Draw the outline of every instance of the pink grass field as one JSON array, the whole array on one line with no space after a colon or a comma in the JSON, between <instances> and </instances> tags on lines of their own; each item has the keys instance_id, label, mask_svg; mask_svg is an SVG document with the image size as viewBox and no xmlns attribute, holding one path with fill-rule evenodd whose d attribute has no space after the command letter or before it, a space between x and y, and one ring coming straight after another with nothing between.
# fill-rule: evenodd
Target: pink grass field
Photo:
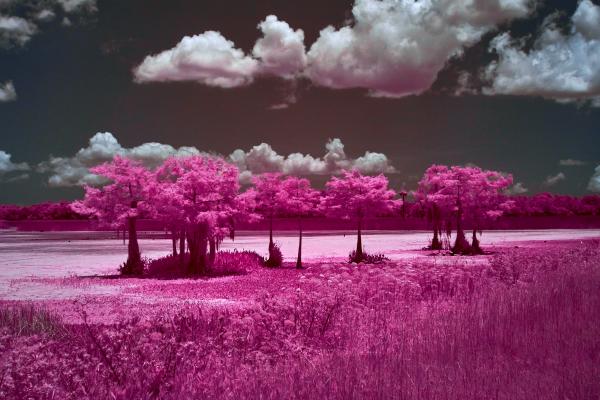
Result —
<instances>
[{"instance_id":1,"label":"pink grass field","mask_svg":"<svg viewBox=\"0 0 600 400\"><path fill-rule=\"evenodd\" d=\"M426 232L390 233L370 232L363 238L366 250L385 253L392 260L381 264L347 264L347 255L355 237L349 233L307 234L304 242L306 270L295 270L292 262L297 239L291 234L275 234L287 261L281 269L255 268L242 275L192 279L108 278L126 258L127 248L115 239L95 239L93 234L1 232L0 244L2 257L0 273L0 398L89 399L293 398L376 399L599 399L600 384L600 231L594 230L486 231L481 242L490 255L469 257L449 256L421 249L431 235ZM265 235L239 235L234 242L225 241L221 248L254 250L266 254ZM155 258L169 253L169 240L140 240L144 256Z\"/></svg>"}]
</instances>

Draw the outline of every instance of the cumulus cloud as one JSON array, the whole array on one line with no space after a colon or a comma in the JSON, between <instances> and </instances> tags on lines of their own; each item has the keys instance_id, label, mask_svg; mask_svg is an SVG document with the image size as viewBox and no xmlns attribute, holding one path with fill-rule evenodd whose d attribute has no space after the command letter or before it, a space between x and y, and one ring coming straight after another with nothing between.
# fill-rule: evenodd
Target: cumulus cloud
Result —
<instances>
[{"instance_id":1,"label":"cumulus cloud","mask_svg":"<svg viewBox=\"0 0 600 400\"><path fill-rule=\"evenodd\" d=\"M367 88L376 96L399 97L422 92L430 88L438 73L450 58L460 55L466 47L476 43L485 34L503 22L528 15L531 11L530 0L491 0L487 1L451 0L414 1L410 0L356 0L352 11L353 19L351 23L339 29L329 26L322 30L319 37L309 50L307 74L313 82L330 88Z\"/></svg>"},{"instance_id":2,"label":"cumulus cloud","mask_svg":"<svg viewBox=\"0 0 600 400\"><path fill-rule=\"evenodd\" d=\"M566 175L564 173L560 172L555 175L551 175L547 176L544 182L543 181L544 186L549 186L547 187L553 186L562 181L566 179Z\"/></svg>"},{"instance_id":3,"label":"cumulus cloud","mask_svg":"<svg viewBox=\"0 0 600 400\"><path fill-rule=\"evenodd\" d=\"M13 101L17 99L17 96L15 88L12 82L13 81L8 81L4 83L0 83L0 102L8 102Z\"/></svg>"},{"instance_id":4,"label":"cumulus cloud","mask_svg":"<svg viewBox=\"0 0 600 400\"><path fill-rule=\"evenodd\" d=\"M63 8L65 12L69 13L80 12L93 12L97 11L97 0L57 0L57 3Z\"/></svg>"},{"instance_id":5,"label":"cumulus cloud","mask_svg":"<svg viewBox=\"0 0 600 400\"><path fill-rule=\"evenodd\" d=\"M257 40L252 51L252 55L246 54L231 41L225 38L220 32L209 31L193 36L186 36L173 48L147 57L133 70L135 82L195 81L210 86L225 88L239 87L252 83L256 76L263 74L287 78L292 78L302 71L306 63L303 31L299 29L295 31L285 22L270 14L258 26L263 36Z\"/></svg>"},{"instance_id":6,"label":"cumulus cloud","mask_svg":"<svg viewBox=\"0 0 600 400\"><path fill-rule=\"evenodd\" d=\"M574 159L562 159L559 161L559 165L562 166L583 166L587 164L586 162L580 160Z\"/></svg>"},{"instance_id":7,"label":"cumulus cloud","mask_svg":"<svg viewBox=\"0 0 600 400\"><path fill-rule=\"evenodd\" d=\"M0 182L13 182L29 178L29 174L23 172L24 171L30 171L30 166L26 163L14 163L11 159L12 155L4 151L0 150ZM21 173L15 175L14 172L21 172Z\"/></svg>"},{"instance_id":8,"label":"cumulus cloud","mask_svg":"<svg viewBox=\"0 0 600 400\"><path fill-rule=\"evenodd\" d=\"M286 156L280 155L268 143L262 143L253 147L247 152L241 149L237 149L229 155L230 161L237 165L241 172L240 179L242 183L250 182L252 175L267 172L279 172L290 175L324 175L337 174L346 169L355 169L365 174L393 173L395 170L388 158L384 154L368 151L362 156L355 159L348 158L344 151L344 145L338 137L327 142L325 146L326 152L322 158L313 156L309 154L293 153Z\"/></svg>"},{"instance_id":9,"label":"cumulus cloud","mask_svg":"<svg viewBox=\"0 0 600 400\"><path fill-rule=\"evenodd\" d=\"M600 165L595 168L595 171L593 175L590 179L587 189L593 192L600 193Z\"/></svg>"},{"instance_id":10,"label":"cumulus cloud","mask_svg":"<svg viewBox=\"0 0 600 400\"><path fill-rule=\"evenodd\" d=\"M303 70L306 64L306 55L304 41L304 32L300 29L294 31L287 22L281 21L274 15L269 15L257 26L263 32L263 37L257 40L252 51L253 56L260 61L260 70L262 73L269 74L285 78L290 78L296 75Z\"/></svg>"},{"instance_id":11,"label":"cumulus cloud","mask_svg":"<svg viewBox=\"0 0 600 400\"><path fill-rule=\"evenodd\" d=\"M184 80L197 81L208 85L228 88L250 84L258 75L269 75L287 78L303 76L322 86L333 88L366 88L374 95L396 97L420 93L430 88L438 73L450 58L461 55L465 48L477 42L482 36L504 22L528 15L535 0L434 0L424 1L402 0L356 0L352 11L353 17L349 23L339 29L329 26L321 30L319 37L306 53L304 42L304 33L301 29L293 30L287 22L279 20L276 15L268 15L258 26L263 36L257 40L250 57L217 32L210 31L191 37L186 37L174 48L146 58L133 72L137 82Z\"/></svg>"},{"instance_id":12,"label":"cumulus cloud","mask_svg":"<svg viewBox=\"0 0 600 400\"><path fill-rule=\"evenodd\" d=\"M30 168L28 164L23 162L23 163L13 163L11 159L12 155L4 151L0 150L0 177L8 173L16 171L28 171Z\"/></svg>"},{"instance_id":13,"label":"cumulus cloud","mask_svg":"<svg viewBox=\"0 0 600 400\"><path fill-rule=\"evenodd\" d=\"M225 38L219 32L208 31L198 35L185 37L173 48L154 55L148 56L143 61L134 71L135 79L138 83L156 81L196 81L211 86L226 88L241 86L249 84L258 68L258 61L244 54L242 50L236 48L233 42Z\"/></svg>"},{"instance_id":14,"label":"cumulus cloud","mask_svg":"<svg viewBox=\"0 0 600 400\"><path fill-rule=\"evenodd\" d=\"M83 184L95 185L103 183L102 178L90 173L89 168L111 160L117 155L137 160L150 168L156 167L166 159L172 156L182 157L200 154L199 150L193 147L185 147L175 148L169 145L153 142L147 143L131 148L124 148L110 132L98 132L90 139L87 147L80 149L73 157L56 157L52 156L46 161L38 165L38 172L49 173L48 184L56 187L85 185Z\"/></svg>"},{"instance_id":15,"label":"cumulus cloud","mask_svg":"<svg viewBox=\"0 0 600 400\"><path fill-rule=\"evenodd\" d=\"M499 56L498 61L491 63L484 72L484 78L491 82L483 93L538 96L563 102L589 102L595 106L600 106L600 6L596 6L589 0L581 0L571 19L571 26L568 34L563 34L551 16L545 22L541 34L536 39L531 49L526 50L523 44L515 40L507 33L498 36L491 42L491 47Z\"/></svg>"},{"instance_id":16,"label":"cumulus cloud","mask_svg":"<svg viewBox=\"0 0 600 400\"><path fill-rule=\"evenodd\" d=\"M24 46L33 36L37 32L37 28L35 24L23 18L15 16L8 16L0 15L0 48L9 48L15 46Z\"/></svg>"},{"instance_id":17,"label":"cumulus cloud","mask_svg":"<svg viewBox=\"0 0 600 400\"><path fill-rule=\"evenodd\" d=\"M526 188L522 182L516 182L514 185L507 190L507 193L511 195L519 195L527 193L530 189Z\"/></svg>"},{"instance_id":18,"label":"cumulus cloud","mask_svg":"<svg viewBox=\"0 0 600 400\"><path fill-rule=\"evenodd\" d=\"M97 11L97 4L96 0L47 0L43 1L27 0L2 0L0 3L0 48L7 48L24 46L33 36L39 32L36 22L48 22L54 19L57 11L65 14L65 19L68 19L66 15L83 15L93 13Z\"/></svg>"}]
</instances>

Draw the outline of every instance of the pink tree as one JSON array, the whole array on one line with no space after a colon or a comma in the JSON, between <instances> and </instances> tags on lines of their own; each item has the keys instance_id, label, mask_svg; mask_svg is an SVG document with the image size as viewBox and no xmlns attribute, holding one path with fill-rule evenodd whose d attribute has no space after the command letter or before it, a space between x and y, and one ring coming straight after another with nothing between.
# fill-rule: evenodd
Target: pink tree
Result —
<instances>
[{"instance_id":1,"label":"pink tree","mask_svg":"<svg viewBox=\"0 0 600 400\"><path fill-rule=\"evenodd\" d=\"M451 193L442 190L446 183L444 179L447 171L447 167L442 165L432 165L426 171L423 177L419 182L417 191L415 193L415 197L422 205L426 211L427 217L431 222L433 230L433 237L429 248L433 250L441 250L445 247L442 241L442 233L443 221L448 218L448 215L452 209L454 204L454 198ZM448 236L450 235L449 229L446 229Z\"/></svg>"},{"instance_id":2,"label":"pink tree","mask_svg":"<svg viewBox=\"0 0 600 400\"><path fill-rule=\"evenodd\" d=\"M172 203L180 207L182 220L185 230L186 238L190 252L189 256L188 273L193 275L205 273L214 258L217 241L227 233L233 233L233 217L243 212L243 202L239 199L238 169L221 158L206 155L181 158L170 158L156 171L161 182L170 182L172 189L170 193ZM207 253L210 242L210 254Z\"/></svg>"},{"instance_id":3,"label":"pink tree","mask_svg":"<svg viewBox=\"0 0 600 400\"><path fill-rule=\"evenodd\" d=\"M395 192L388 187L388 179L382 174L375 176L365 176L354 170L352 171L344 171L341 177L333 177L326 183L326 189L321 201L321 206L325 213L330 216L351 219L355 219L357 224L357 241L355 258L358 263L364 259L362 240L362 234L363 218L371 216L375 216L391 212L399 206L394 198Z\"/></svg>"},{"instance_id":4,"label":"pink tree","mask_svg":"<svg viewBox=\"0 0 600 400\"><path fill-rule=\"evenodd\" d=\"M181 203L183 203L178 191L175 178L166 171L170 171L169 167L158 168L155 174L155 184L151 187L153 216L160 221L171 231L172 241L172 251L174 257L178 255L177 250L177 241L179 241L179 252L180 266L183 268L186 250L185 225L185 213ZM165 164L172 163L168 159Z\"/></svg>"},{"instance_id":5,"label":"pink tree","mask_svg":"<svg viewBox=\"0 0 600 400\"><path fill-rule=\"evenodd\" d=\"M302 268L302 218L316 209L319 203L320 193L312 188L309 180L307 179L290 176L282 180L281 188L276 196L276 200L280 208L287 214L293 215L298 218L299 240L296 268Z\"/></svg>"},{"instance_id":6,"label":"pink tree","mask_svg":"<svg viewBox=\"0 0 600 400\"><path fill-rule=\"evenodd\" d=\"M123 265L121 272L125 274L143 274L143 268L137 236L136 221L140 212L150 212L150 205L148 201L150 194L149 190L153 184L153 175L141 163L115 155L114 160L89 169L92 173L106 178L109 183L100 187L84 186L85 196L83 200L73 203L73 208L77 213L95 216L101 223L115 228L126 224L129 233L128 252L127 262Z\"/></svg>"},{"instance_id":7,"label":"pink tree","mask_svg":"<svg viewBox=\"0 0 600 400\"><path fill-rule=\"evenodd\" d=\"M419 184L418 194L436 209L441 210L437 220L441 220L441 214L448 216L454 215L456 219L456 236L452 252L460 254L482 253L476 234L484 217L496 217L502 214L509 207L508 203L502 202L502 191L512 184L512 176L493 171L483 170L477 167L469 167L434 165L427 169ZM464 234L463 223L465 215L471 219L473 227L473 243L469 244ZM434 222L434 231L440 229L441 221L437 225ZM432 247L435 243L436 234L435 232Z\"/></svg>"},{"instance_id":8,"label":"pink tree","mask_svg":"<svg viewBox=\"0 0 600 400\"><path fill-rule=\"evenodd\" d=\"M281 192L283 183L281 174L277 173L264 173L253 177L252 181L255 189L255 197L256 211L265 218L269 219L269 247L268 245L269 258L267 262L268 265L277 266L275 260L274 253L273 230L273 220L275 215L281 211L281 204L276 196Z\"/></svg>"}]
</instances>

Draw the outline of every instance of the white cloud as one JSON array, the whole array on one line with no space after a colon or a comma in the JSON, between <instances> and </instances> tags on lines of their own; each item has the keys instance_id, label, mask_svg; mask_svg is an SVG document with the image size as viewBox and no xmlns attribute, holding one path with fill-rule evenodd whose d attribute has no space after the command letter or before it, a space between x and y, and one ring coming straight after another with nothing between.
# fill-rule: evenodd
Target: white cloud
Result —
<instances>
[{"instance_id":1,"label":"white cloud","mask_svg":"<svg viewBox=\"0 0 600 400\"><path fill-rule=\"evenodd\" d=\"M137 82L166 81L196 81L211 86L226 88L241 86L251 83L258 68L258 62L254 59L245 55L243 51L236 48L233 42L228 40L218 32L208 31L198 35L185 37L173 48L151 56L147 56L142 63L134 71L134 75Z\"/></svg>"},{"instance_id":2,"label":"white cloud","mask_svg":"<svg viewBox=\"0 0 600 400\"><path fill-rule=\"evenodd\" d=\"M537 96L556 100L561 102L588 101L593 105L600 106L600 6L596 6L589 0L582 0L571 19L571 28L569 34L563 34L553 21L553 17L547 18L541 33L529 51L525 50L523 45L506 33L497 36L491 43L491 48L497 52L499 60L490 64L485 70L484 78L490 81L490 86L483 91L489 94L503 94Z\"/></svg>"},{"instance_id":3,"label":"white cloud","mask_svg":"<svg viewBox=\"0 0 600 400\"><path fill-rule=\"evenodd\" d=\"M93 12L97 11L97 4L96 0L57 0L57 2L63 8L65 12L69 13L82 12Z\"/></svg>"},{"instance_id":4,"label":"white cloud","mask_svg":"<svg viewBox=\"0 0 600 400\"><path fill-rule=\"evenodd\" d=\"M18 171L28 171L30 168L28 164L23 162L23 163L13 163L11 159L12 155L4 151L0 150L0 176L4 175L11 172Z\"/></svg>"},{"instance_id":5,"label":"white cloud","mask_svg":"<svg viewBox=\"0 0 600 400\"><path fill-rule=\"evenodd\" d=\"M90 173L89 168L111 160L117 155L140 161L149 168L154 168L171 156L182 157L200 154L199 150L194 147L185 147L175 148L170 145L153 142L146 143L132 148L124 148L110 132L99 133L90 138L88 146L81 149L72 157L57 157L51 156L49 160L38 165L38 172L50 172L48 182L50 186L74 186L88 184L93 185L103 183L102 178Z\"/></svg>"},{"instance_id":6,"label":"white cloud","mask_svg":"<svg viewBox=\"0 0 600 400\"><path fill-rule=\"evenodd\" d=\"M145 58L141 64L133 70L136 82L195 81L210 86L230 88L248 85L259 75L270 75L285 78L291 78L299 74L306 66L306 57L303 31L299 29L295 31L284 21L279 20L275 15L269 15L257 25L263 36L257 40L250 55L235 47L234 43L223 36L220 32L209 31L193 36L186 36L173 48Z\"/></svg>"},{"instance_id":7,"label":"white cloud","mask_svg":"<svg viewBox=\"0 0 600 400\"><path fill-rule=\"evenodd\" d=\"M396 171L391 165L389 160L386 155L381 153L371 152L367 151L364 156L358 157L355 161L354 159L353 167L363 174L370 174L368 175L383 173L392 173Z\"/></svg>"},{"instance_id":8,"label":"white cloud","mask_svg":"<svg viewBox=\"0 0 600 400\"><path fill-rule=\"evenodd\" d=\"M43 9L35 15L35 19L39 21L46 22L50 21L54 19L56 15L52 10L48 9Z\"/></svg>"},{"instance_id":9,"label":"white cloud","mask_svg":"<svg viewBox=\"0 0 600 400\"><path fill-rule=\"evenodd\" d=\"M600 165L595 168L595 171L593 175L590 179L587 189L593 192L600 193Z\"/></svg>"},{"instance_id":10,"label":"white cloud","mask_svg":"<svg viewBox=\"0 0 600 400\"><path fill-rule=\"evenodd\" d=\"M288 78L303 76L322 86L333 88L366 88L375 96L399 97L423 92L429 88L450 58L461 55L465 48L479 41L482 36L504 22L529 15L536 0L355 0L352 21L339 29L329 26L323 29L307 54L304 43L304 33L301 29L293 30L287 22L279 20L275 15L268 15L258 26L263 36L257 40L250 57L217 32L211 31L191 37L186 37L174 48L146 58L133 72L137 82L191 80L212 86L233 87L249 84L259 75L270 75ZM282 104L274 108L285 108Z\"/></svg>"},{"instance_id":11,"label":"white cloud","mask_svg":"<svg viewBox=\"0 0 600 400\"><path fill-rule=\"evenodd\" d=\"M42 1L32 0L0 0L0 48L9 48L17 46L23 46L30 41L33 36L39 32L36 22L48 22L54 19L56 15L55 11L62 10L63 14L72 15L90 14L97 11L97 0L46 0ZM62 23L65 25L64 21L68 21L70 26L70 20L65 16Z\"/></svg>"},{"instance_id":12,"label":"white cloud","mask_svg":"<svg viewBox=\"0 0 600 400\"><path fill-rule=\"evenodd\" d=\"M555 175L548 175L543 183L546 186L553 186L562 181L566 179L566 175L564 173L560 172Z\"/></svg>"},{"instance_id":13,"label":"white cloud","mask_svg":"<svg viewBox=\"0 0 600 400\"><path fill-rule=\"evenodd\" d=\"M300 29L294 31L287 22L281 21L274 15L269 15L258 26L263 33L263 37L257 40L252 51L253 56L260 61L260 71L263 73L287 78L291 78L303 70L306 64L306 56L304 42L304 32Z\"/></svg>"},{"instance_id":14,"label":"white cloud","mask_svg":"<svg viewBox=\"0 0 600 400\"><path fill-rule=\"evenodd\" d=\"M495 28L498 24L514 18L523 17L531 12L530 0L494 0L484 1L462 0L433 0L425 1L403 0L356 0L352 12L354 22L339 29L329 26L322 30L319 37L309 50L307 76L314 82L323 86L335 88L365 88L371 90L373 95L397 97L420 93L430 88L438 73L450 58L460 55L466 47L476 43L483 34Z\"/></svg>"},{"instance_id":15,"label":"white cloud","mask_svg":"<svg viewBox=\"0 0 600 400\"><path fill-rule=\"evenodd\" d=\"M559 161L559 165L562 166L583 166L587 164L586 162L580 160L574 159L562 159Z\"/></svg>"},{"instance_id":16,"label":"white cloud","mask_svg":"<svg viewBox=\"0 0 600 400\"><path fill-rule=\"evenodd\" d=\"M29 21L23 18L15 16L8 16L0 15L0 47L8 48L14 46L23 46L30 40L37 31L36 25Z\"/></svg>"},{"instance_id":17,"label":"white cloud","mask_svg":"<svg viewBox=\"0 0 600 400\"><path fill-rule=\"evenodd\" d=\"M8 81L4 83L0 83L0 102L8 102L13 101L17 99L17 96L15 88L12 82L13 81Z\"/></svg>"},{"instance_id":18,"label":"white cloud","mask_svg":"<svg viewBox=\"0 0 600 400\"><path fill-rule=\"evenodd\" d=\"M527 193L530 189L526 188L522 182L516 182L512 187L507 190L508 194L511 195L519 195Z\"/></svg>"},{"instance_id":19,"label":"white cloud","mask_svg":"<svg viewBox=\"0 0 600 400\"><path fill-rule=\"evenodd\" d=\"M240 183L249 183L253 174L268 172L279 172L290 175L322 175L337 174L346 169L356 169L364 174L394 173L395 171L388 158L384 154L367 151L364 155L355 159L348 158L344 151L344 146L340 139L336 138L327 142L325 146L326 152L322 158L316 157L309 154L293 153L286 156L280 155L266 142L253 147L247 152L241 149L237 149L229 155L229 160L238 166L241 172Z\"/></svg>"}]
</instances>

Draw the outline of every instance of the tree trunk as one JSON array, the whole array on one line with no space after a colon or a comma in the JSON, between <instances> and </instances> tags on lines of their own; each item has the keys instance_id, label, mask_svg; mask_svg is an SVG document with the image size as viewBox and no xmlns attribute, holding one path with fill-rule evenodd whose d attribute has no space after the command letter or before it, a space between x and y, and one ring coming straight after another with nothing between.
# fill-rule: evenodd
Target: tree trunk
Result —
<instances>
[{"instance_id":1,"label":"tree trunk","mask_svg":"<svg viewBox=\"0 0 600 400\"><path fill-rule=\"evenodd\" d=\"M472 239L471 250L473 254L480 254L478 255L484 254L484 253L480 246L480 242L477 237L477 230L474 226L472 233Z\"/></svg>"},{"instance_id":2,"label":"tree trunk","mask_svg":"<svg viewBox=\"0 0 600 400\"><path fill-rule=\"evenodd\" d=\"M125 267L123 271L124 274L141 274L143 271L143 266L141 260L140 250L137 238L136 223L136 217L128 217L128 232L129 236L128 247L128 256Z\"/></svg>"},{"instance_id":3,"label":"tree trunk","mask_svg":"<svg viewBox=\"0 0 600 400\"><path fill-rule=\"evenodd\" d=\"M273 238L273 215L270 215L269 236L269 240L268 253L269 257L268 258L270 261L273 260L272 251L274 245Z\"/></svg>"},{"instance_id":4,"label":"tree trunk","mask_svg":"<svg viewBox=\"0 0 600 400\"><path fill-rule=\"evenodd\" d=\"M177 237L176 232L174 229L171 231L172 245L172 249L173 257L176 257L177 255Z\"/></svg>"},{"instance_id":5,"label":"tree trunk","mask_svg":"<svg viewBox=\"0 0 600 400\"><path fill-rule=\"evenodd\" d=\"M299 242L298 253L297 257L296 268L300 269L303 268L302 263L302 241L303 235L302 237L303 232L302 227L302 221L301 217L298 218L299 230Z\"/></svg>"},{"instance_id":6,"label":"tree trunk","mask_svg":"<svg viewBox=\"0 0 600 400\"><path fill-rule=\"evenodd\" d=\"M198 224L188 229L187 239L190 252L190 258L188 266L188 271L190 275L198 275L206 273L207 255L207 247L208 241L206 224Z\"/></svg>"},{"instance_id":7,"label":"tree trunk","mask_svg":"<svg viewBox=\"0 0 600 400\"><path fill-rule=\"evenodd\" d=\"M443 248L442 242L439 237L440 227L439 228L439 223L437 220L434 222L433 229L433 238L430 246L431 250L442 250Z\"/></svg>"},{"instance_id":8,"label":"tree trunk","mask_svg":"<svg viewBox=\"0 0 600 400\"><path fill-rule=\"evenodd\" d=\"M213 237L212 236L209 240L209 249L208 266L209 268L213 266L216 256L216 247L217 247L215 238Z\"/></svg>"},{"instance_id":9,"label":"tree trunk","mask_svg":"<svg viewBox=\"0 0 600 400\"><path fill-rule=\"evenodd\" d=\"M451 251L456 254L464 254L462 255L470 254L471 250L471 246L466 239L464 231L462 227L462 211L460 207L457 213L457 217L456 238L455 243Z\"/></svg>"},{"instance_id":10,"label":"tree trunk","mask_svg":"<svg viewBox=\"0 0 600 400\"><path fill-rule=\"evenodd\" d=\"M181 271L183 271L185 259L185 255L186 249L185 245L186 241L186 236L185 231L183 228L180 232L179 245L179 249L180 265Z\"/></svg>"},{"instance_id":11,"label":"tree trunk","mask_svg":"<svg viewBox=\"0 0 600 400\"><path fill-rule=\"evenodd\" d=\"M364 256L363 256L362 235L362 231L361 233L362 227L362 217L359 217L358 220L357 242L355 257L356 255L356 262L360 262L362 261Z\"/></svg>"}]
</instances>

